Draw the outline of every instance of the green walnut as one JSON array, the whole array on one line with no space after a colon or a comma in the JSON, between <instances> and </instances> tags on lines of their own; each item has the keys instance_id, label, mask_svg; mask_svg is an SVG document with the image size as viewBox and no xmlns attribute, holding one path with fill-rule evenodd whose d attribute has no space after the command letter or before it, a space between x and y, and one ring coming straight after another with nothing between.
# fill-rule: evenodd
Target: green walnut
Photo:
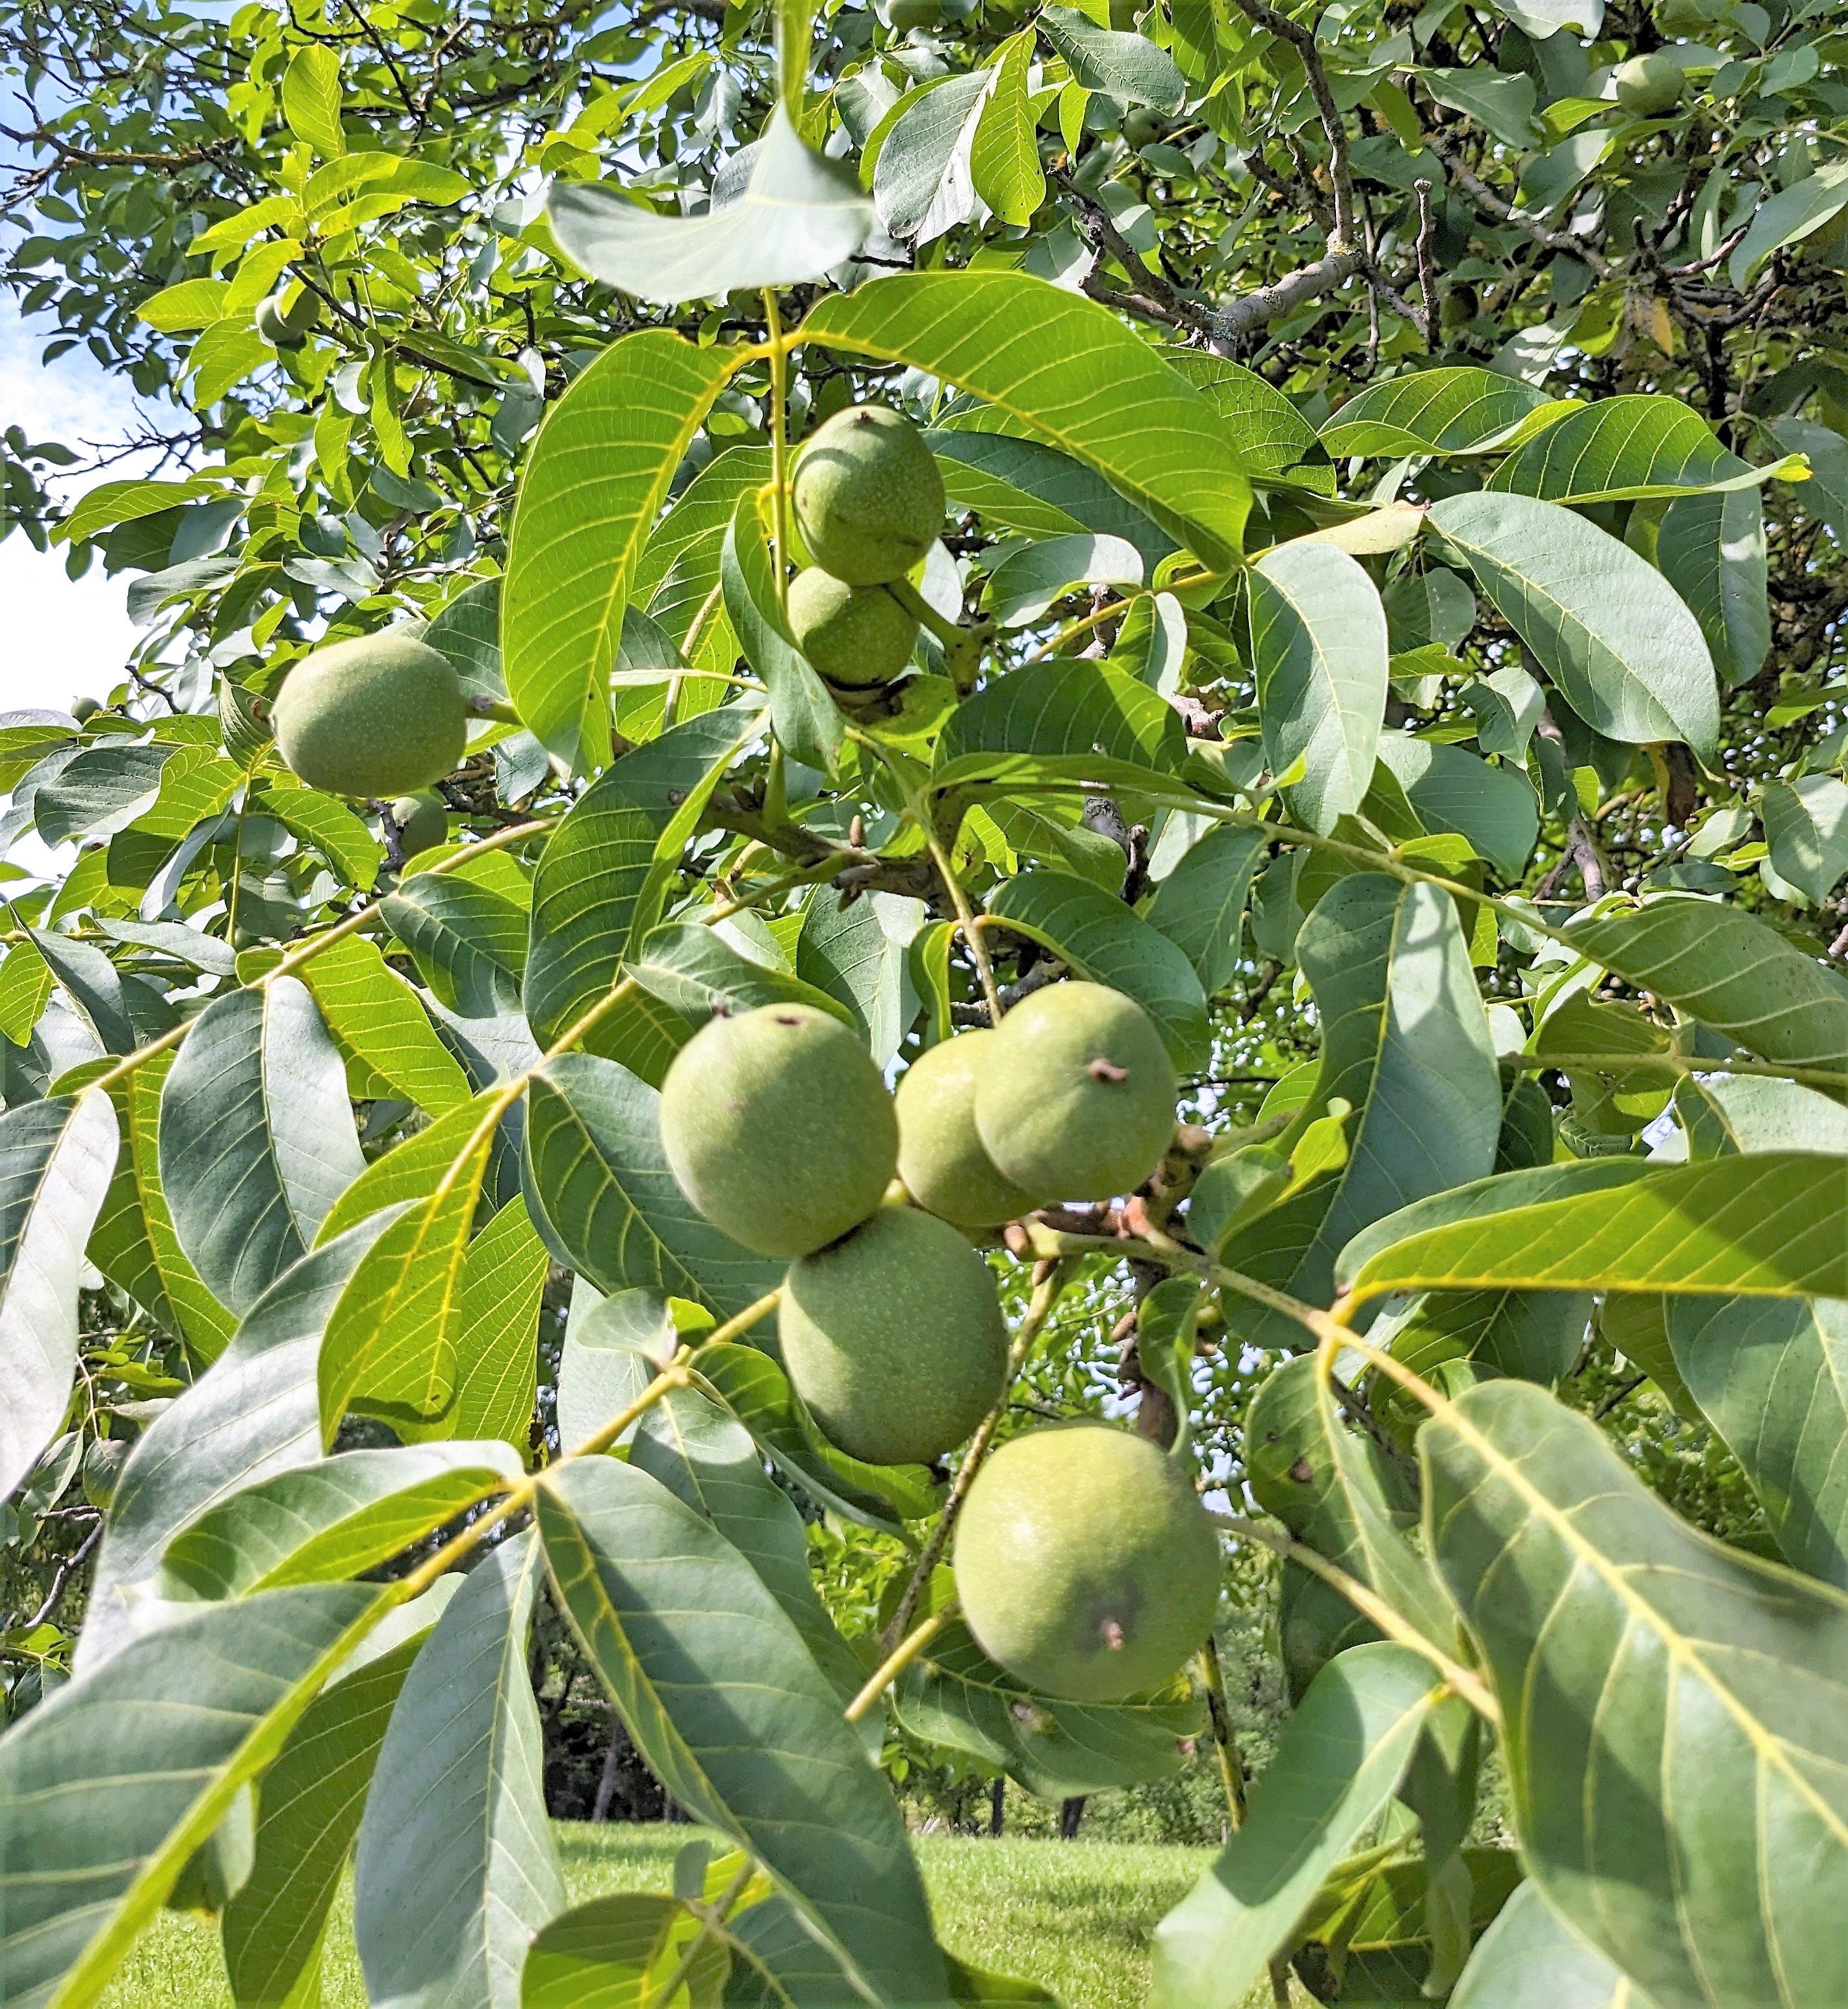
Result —
<instances>
[{"instance_id":1,"label":"green walnut","mask_svg":"<svg viewBox=\"0 0 1848 2009\"><path fill-rule=\"evenodd\" d=\"M80 725L86 723L99 712L101 707L98 701L90 697L80 697L73 700L70 714Z\"/></svg>"},{"instance_id":2,"label":"green walnut","mask_svg":"<svg viewBox=\"0 0 1848 2009\"><path fill-rule=\"evenodd\" d=\"M818 565L800 572L789 586L788 616L796 641L810 664L829 683L847 689L867 689L889 683L907 667L915 644L918 623L884 586L850 586Z\"/></svg>"},{"instance_id":3,"label":"green walnut","mask_svg":"<svg viewBox=\"0 0 1848 2009\"><path fill-rule=\"evenodd\" d=\"M389 805L389 817L396 831L399 853L406 859L445 843L448 836L448 804L435 791L426 790L399 797Z\"/></svg>"},{"instance_id":4,"label":"green walnut","mask_svg":"<svg viewBox=\"0 0 1848 2009\"><path fill-rule=\"evenodd\" d=\"M1617 66L1612 73L1618 101L1623 109L1634 116L1646 118L1662 116L1673 110L1681 102L1686 80L1683 71L1672 58L1659 51L1630 58Z\"/></svg>"},{"instance_id":5,"label":"green walnut","mask_svg":"<svg viewBox=\"0 0 1848 2009\"><path fill-rule=\"evenodd\" d=\"M877 1465L928 1462L951 1451L970 1436L1002 1392L1009 1344L988 1266L952 1226L912 1207L883 1206L843 1238L791 1264L778 1316L780 1347L793 1385L831 1442L857 1458Z\"/></svg>"},{"instance_id":6,"label":"green walnut","mask_svg":"<svg viewBox=\"0 0 1848 2009\"><path fill-rule=\"evenodd\" d=\"M995 1035L981 1029L942 1042L920 1055L901 1078L895 1097L899 1129L898 1174L917 1205L961 1228L991 1228L1030 1211L1052 1196L1030 1192L1003 1175L984 1150L975 1127L974 1101L977 1067Z\"/></svg>"},{"instance_id":7,"label":"green walnut","mask_svg":"<svg viewBox=\"0 0 1848 2009\"><path fill-rule=\"evenodd\" d=\"M1099 1423L1085 1422L1045 1427L1008 1442L984 1463L971 1486L955 1534L954 1577L963 1617L981 1649L1030 1688L1073 1700L1108 1703L1162 1688L1209 1635L1219 1593L1220 1568L1216 1531L1184 1473L1154 1441Z\"/></svg>"},{"instance_id":8,"label":"green walnut","mask_svg":"<svg viewBox=\"0 0 1848 2009\"><path fill-rule=\"evenodd\" d=\"M1139 149L1147 145L1159 137L1165 129L1164 122L1158 115L1146 107L1133 107L1124 116L1121 128L1123 139L1130 147Z\"/></svg>"},{"instance_id":9,"label":"green walnut","mask_svg":"<svg viewBox=\"0 0 1848 2009\"><path fill-rule=\"evenodd\" d=\"M885 1082L859 1038L837 1019L811 1007L779 1004L710 1022L675 1056L662 1088L659 1129L667 1160L680 1189L707 1220L750 1249L775 1256L802 1257L846 1234L878 1208L896 1167L897 1121Z\"/></svg>"},{"instance_id":10,"label":"green walnut","mask_svg":"<svg viewBox=\"0 0 1848 2009\"><path fill-rule=\"evenodd\" d=\"M257 332L278 349L295 350L303 347L307 333L319 323L321 306L318 296L303 288L287 305L281 295L269 296L258 304L253 319Z\"/></svg>"},{"instance_id":11,"label":"green walnut","mask_svg":"<svg viewBox=\"0 0 1848 2009\"><path fill-rule=\"evenodd\" d=\"M824 422L803 448L796 462L790 491L797 525L814 563L853 586L881 585L899 577L922 560L941 530L946 498L940 472L921 435L908 419L885 406L870 404L848 407Z\"/></svg>"},{"instance_id":12,"label":"green walnut","mask_svg":"<svg viewBox=\"0 0 1848 2009\"><path fill-rule=\"evenodd\" d=\"M272 721L278 749L290 770L309 785L341 795L390 799L423 788L458 766L464 751L468 716L459 683L447 658L422 641L388 630L317 649L291 668L273 704Z\"/></svg>"},{"instance_id":13,"label":"green walnut","mask_svg":"<svg viewBox=\"0 0 1848 2009\"><path fill-rule=\"evenodd\" d=\"M1137 1004L1121 994L1087 981L1067 981L1036 991L1006 1015L980 1060L974 1097L975 1125L983 1147L1005 1177L1029 1192L1062 1199L1101 1200L1133 1191L1153 1171L1173 1138L1176 1075L1156 1027Z\"/></svg>"}]
</instances>

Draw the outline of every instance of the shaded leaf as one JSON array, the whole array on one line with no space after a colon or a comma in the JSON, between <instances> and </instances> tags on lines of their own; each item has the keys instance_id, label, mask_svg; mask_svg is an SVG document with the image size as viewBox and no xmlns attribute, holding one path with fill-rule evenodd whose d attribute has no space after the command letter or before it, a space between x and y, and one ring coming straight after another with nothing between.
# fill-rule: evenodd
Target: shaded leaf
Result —
<instances>
[{"instance_id":1,"label":"shaded leaf","mask_svg":"<svg viewBox=\"0 0 1848 2009\"><path fill-rule=\"evenodd\" d=\"M380 1749L357 1839L354 1929L370 2000L443 2009L519 2009L519 1975L531 1935L563 1907L565 1892L541 1788L541 1732L527 1664L527 1633L541 1561L536 1540L517 1536L486 1551L453 1596L406 1678Z\"/></svg>"},{"instance_id":2,"label":"shaded leaf","mask_svg":"<svg viewBox=\"0 0 1848 2009\"><path fill-rule=\"evenodd\" d=\"M658 1095L634 1075L614 1063L582 1054L564 1054L547 1061L532 1083L527 1144L530 1176L527 1195L536 1227L551 1240L563 1260L607 1294L627 1285L651 1285L708 1305L722 1316L738 1312L776 1286L782 1267L747 1251L704 1221L682 1193L666 1164L658 1136Z\"/></svg>"},{"instance_id":3,"label":"shaded leaf","mask_svg":"<svg viewBox=\"0 0 1848 2009\"><path fill-rule=\"evenodd\" d=\"M134 1441L111 1504L76 1656L80 1674L101 1666L137 1634L176 1614L155 1589L161 1559L169 1543L190 1524L250 1485L314 1461L321 1455L315 1369L323 1328L353 1269L385 1224L369 1224L314 1253L291 1269L246 1315L226 1352Z\"/></svg>"},{"instance_id":4,"label":"shaded leaf","mask_svg":"<svg viewBox=\"0 0 1848 2009\"><path fill-rule=\"evenodd\" d=\"M747 660L762 679L768 691L771 720L778 739L793 758L833 774L846 724L822 680L795 644L778 592L778 582L757 491L741 494L724 542L720 569L725 611Z\"/></svg>"},{"instance_id":5,"label":"shaded leaf","mask_svg":"<svg viewBox=\"0 0 1848 2009\"><path fill-rule=\"evenodd\" d=\"M1186 735L1177 713L1147 685L1107 664L1050 659L995 679L952 713L938 741L933 785L941 789L973 782L1059 777L1132 786L1172 782L1188 758Z\"/></svg>"},{"instance_id":6,"label":"shaded leaf","mask_svg":"<svg viewBox=\"0 0 1848 2009\"><path fill-rule=\"evenodd\" d=\"M1607 1959L1573 1933L1547 1903L1538 1886L1529 1881L1516 1890L1478 1943L1450 1997L1451 2009L1651 2009L1647 2000Z\"/></svg>"},{"instance_id":7,"label":"shaded leaf","mask_svg":"<svg viewBox=\"0 0 1848 2009\"><path fill-rule=\"evenodd\" d=\"M1186 1897L1162 1922L1155 1933L1155 1998L1166 2009L1222 2009L1239 2000L1290 1933L1329 1872L1391 1801L1439 1695L1429 1663L1401 1647L1384 1643L1356 1647L1337 1657L1316 1678L1286 1729L1275 1758L1252 1791L1247 1823Z\"/></svg>"},{"instance_id":8,"label":"shaded leaf","mask_svg":"<svg viewBox=\"0 0 1848 2009\"><path fill-rule=\"evenodd\" d=\"M101 1668L74 1680L35 1709L0 1742L0 1964L9 2004L93 2004L193 1851L218 1826L240 1788L275 1755L329 1672L396 1599L392 1590L363 1584L295 1587L190 1615L126 1646Z\"/></svg>"},{"instance_id":9,"label":"shaded leaf","mask_svg":"<svg viewBox=\"0 0 1848 2009\"><path fill-rule=\"evenodd\" d=\"M1244 918L1254 874L1265 853L1267 842L1261 832L1217 824L1190 845L1170 873L1159 884L1147 911L1147 919L1187 955L1208 999L1228 987L1241 960Z\"/></svg>"},{"instance_id":10,"label":"shaded leaf","mask_svg":"<svg viewBox=\"0 0 1848 2009\"><path fill-rule=\"evenodd\" d=\"M1848 1610L1839 1595L1694 1533L1640 1484L1596 1426L1527 1384L1505 1381L1478 1385L1428 1423L1421 1435L1431 1552L1481 1646L1504 1716L1503 1746L1525 1863L1550 1903L1665 2009L1718 2002L1821 2005L1836 1986L1831 1922L1848 1891L1848 1827L1842 1812ZM1797 1850L1806 1870L1800 1878L1771 1873L1770 1851Z\"/></svg>"},{"instance_id":11,"label":"shaded leaf","mask_svg":"<svg viewBox=\"0 0 1848 2009\"><path fill-rule=\"evenodd\" d=\"M729 707L695 718L622 757L578 799L547 841L535 874L530 950L523 980L524 1008L537 1039L549 1043L615 987L626 959L656 923L684 845L724 767L761 725L761 715L753 708Z\"/></svg>"},{"instance_id":12,"label":"shaded leaf","mask_svg":"<svg viewBox=\"0 0 1848 2009\"><path fill-rule=\"evenodd\" d=\"M1145 105L1170 113L1179 110L1186 94L1185 82L1171 57L1145 37L1101 27L1085 13L1066 7L1044 6L1038 15L1038 27L1055 51L1066 58L1074 79L1086 89L1107 93L1131 105Z\"/></svg>"},{"instance_id":13,"label":"shaded leaf","mask_svg":"<svg viewBox=\"0 0 1848 2009\"><path fill-rule=\"evenodd\" d=\"M537 1502L540 1528L560 1597L637 1744L679 1804L746 1848L869 1996L924 2004L942 2001L945 1986L922 1886L895 1803L841 1715L838 1696L815 1667L793 1624L740 1553L714 1528L644 1472L607 1458L566 1464L547 1477Z\"/></svg>"},{"instance_id":14,"label":"shaded leaf","mask_svg":"<svg viewBox=\"0 0 1848 2009\"><path fill-rule=\"evenodd\" d=\"M212 1295L236 1313L245 1310L309 1245L335 1198L364 1168L339 1057L305 986L290 976L215 999L193 1022L162 1090L159 1124L159 1171L179 1242Z\"/></svg>"},{"instance_id":15,"label":"shaded leaf","mask_svg":"<svg viewBox=\"0 0 1848 2009\"><path fill-rule=\"evenodd\" d=\"M1480 492L1451 497L1433 507L1428 520L1470 567L1485 592L1584 721L1609 738L1630 744L1683 739L1705 757L1712 756L1719 730L1718 697L1711 656L1694 617L1655 569L1613 537L1560 505L1523 496Z\"/></svg>"},{"instance_id":16,"label":"shaded leaf","mask_svg":"<svg viewBox=\"0 0 1848 2009\"><path fill-rule=\"evenodd\" d=\"M406 878L381 905L391 930L410 950L427 985L445 1005L466 1017L491 1017L516 1011L520 1004L530 924L529 912L494 891L454 874L419 874Z\"/></svg>"},{"instance_id":17,"label":"shaded leaf","mask_svg":"<svg viewBox=\"0 0 1848 2009\"><path fill-rule=\"evenodd\" d=\"M1378 591L1357 560L1325 543L1301 541L1275 547L1259 558L1248 575L1250 643L1268 762L1274 774L1286 784L1295 813L1325 834L1339 817L1359 807L1371 782L1389 682L1387 624Z\"/></svg>"}]
</instances>

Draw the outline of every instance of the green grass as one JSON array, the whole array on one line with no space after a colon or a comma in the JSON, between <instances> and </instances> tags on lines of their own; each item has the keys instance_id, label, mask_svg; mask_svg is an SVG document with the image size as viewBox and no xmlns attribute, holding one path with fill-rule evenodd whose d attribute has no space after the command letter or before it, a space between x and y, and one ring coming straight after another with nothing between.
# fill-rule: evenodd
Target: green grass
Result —
<instances>
[{"instance_id":1,"label":"green grass","mask_svg":"<svg viewBox=\"0 0 1848 2009\"><path fill-rule=\"evenodd\" d=\"M1153 1926L1190 1886L1212 1851L1157 1846L923 1837L917 1844L942 1940L959 1958L1053 1988L1067 2009L1138 2009L1146 1990ZM105 2009L230 2009L215 1924L195 1918L165 1914L139 1944L105 2002ZM699 1831L684 1827L593 1826L560 1823L558 1830L568 1888L574 1901L618 1889L668 1889L674 1854ZM323 2009L365 2009L365 1997L352 1940L350 1900L344 1892L335 1908L324 1981Z\"/></svg>"}]
</instances>

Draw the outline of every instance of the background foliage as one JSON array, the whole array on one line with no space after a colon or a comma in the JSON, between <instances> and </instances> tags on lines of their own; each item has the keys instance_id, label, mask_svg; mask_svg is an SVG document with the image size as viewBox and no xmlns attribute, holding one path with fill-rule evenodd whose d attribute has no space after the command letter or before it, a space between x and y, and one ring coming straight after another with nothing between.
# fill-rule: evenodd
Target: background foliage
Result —
<instances>
[{"instance_id":1,"label":"background foliage","mask_svg":"<svg viewBox=\"0 0 1848 2009\"><path fill-rule=\"evenodd\" d=\"M1848 904L1848 123L1837 11L1680 0L1146 7L0 5L14 87L3 275L48 358L79 345L170 413L104 447L5 434L4 531L126 576L144 635L105 709L0 721L5 829L64 849L55 877L12 866L0 966L0 1791L62 1782L44 1827L9 1816L0 2000L87 2000L177 1876L177 1901L225 1908L239 2002L281 2001L357 1835L361 1951L380 1999L511 2003L527 1929L656 1933L664 1986L728 1892L732 1988L975 1999L995 1983L938 1976L901 1837L835 1720L894 1625L942 1478L851 1467L806 1426L748 1337L706 1355L679 1440L658 1412L626 1465L562 1466L534 1536L495 1535L458 1590L444 1568L527 1469L582 1442L642 1391L665 1334L697 1341L775 1275L677 1206L654 1138L649 1085L716 999L821 994L883 1062L984 1021L970 903L1007 997L1062 968L1121 985L1161 1024L1185 1077L1179 1150L1153 1189L1116 1210L1054 1210L995 1253L1017 1329L1040 1262L1062 1292L1002 1430L1102 1408L1166 1441L1184 1411L1203 1485L1243 1519L1217 1679L1119 1710L1076 1712L1001 1689L955 1628L900 1678L887 1708L885 1769L926 1811L1002 1773L1053 1802L1130 1783L1176 1791L1184 1745L1242 1821L1222 1866L1164 1928L1158 1997L1231 2002L1275 1955L1325 2000L1505 2000L1510 1972L1551 1962L1587 2001L1824 2004L1848 1834L1840 1629ZM931 427L952 522L920 590L965 639L924 643L910 695L850 723L779 632L781 435L876 395ZM609 1643L623 1486L767 1611L857 1810L840 1817L851 1856L789 1845L788 1751L767 1741L760 1776L676 1773L644 1642ZM322 636L425 620L481 703L465 767L445 783L452 843L407 862L370 808L299 786L248 718ZM693 1866L587 1922L563 1901L539 1819L546 1792L594 1798L608 1745L565 1733L587 1649L655 1773L779 1881ZM419 1800L419 1694L460 1697L494 1759ZM1462 1849L1498 1717L1518 1863ZM208 1660L222 1669L220 1741L183 1749L155 1727ZM1207 1285L1190 1352L1144 1304L1169 1270ZM320 303L318 325L277 349L256 310L280 288ZM842 1894L883 1865L895 1911L858 1927ZM374 1763L403 1831L367 1832L358 1798ZM1644 103L1616 73L1658 57L1680 83ZM344 1814L277 1780L335 1774L353 1787ZM60 1911L48 1867L96 1878L90 1908ZM441 1844L484 1840L456 1887ZM713 1723L691 1713L674 1737L702 1752Z\"/></svg>"}]
</instances>

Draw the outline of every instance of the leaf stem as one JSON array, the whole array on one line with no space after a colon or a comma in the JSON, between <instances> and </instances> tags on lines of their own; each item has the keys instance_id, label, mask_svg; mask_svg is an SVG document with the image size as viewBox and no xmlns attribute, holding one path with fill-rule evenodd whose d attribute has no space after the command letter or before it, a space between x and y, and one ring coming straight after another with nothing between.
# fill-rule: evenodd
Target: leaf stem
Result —
<instances>
[{"instance_id":1,"label":"leaf stem","mask_svg":"<svg viewBox=\"0 0 1848 2009\"><path fill-rule=\"evenodd\" d=\"M1256 1541L1330 1586L1386 1636L1428 1660L1455 1692L1488 1721L1499 1727L1502 1719L1498 1702L1480 1677L1430 1642L1372 1589L1290 1535L1243 1516L1214 1514L1214 1521L1234 1535Z\"/></svg>"},{"instance_id":2,"label":"leaf stem","mask_svg":"<svg viewBox=\"0 0 1848 2009\"><path fill-rule=\"evenodd\" d=\"M788 550L787 353L775 289L767 287L761 291L768 335L768 365L771 397L771 534L773 569L779 607L786 608Z\"/></svg>"},{"instance_id":3,"label":"leaf stem","mask_svg":"<svg viewBox=\"0 0 1848 2009\"><path fill-rule=\"evenodd\" d=\"M1246 1774L1233 1728L1221 1661L1214 1636L1209 1633L1199 1653L1201 1680L1206 1693L1211 1733L1231 1828L1235 1833L1243 1827L1247 1814Z\"/></svg>"},{"instance_id":4,"label":"leaf stem","mask_svg":"<svg viewBox=\"0 0 1848 2009\"><path fill-rule=\"evenodd\" d=\"M249 987L261 989L282 976L290 975L326 948L360 930L378 912L378 902L372 902L298 945L253 981ZM498 849L552 828L555 819L541 818L510 826L477 842L424 869L432 875L442 874L486 852ZM85 1086L108 1088L151 1058L182 1041L195 1021L189 1018L125 1058Z\"/></svg>"},{"instance_id":5,"label":"leaf stem","mask_svg":"<svg viewBox=\"0 0 1848 2009\"><path fill-rule=\"evenodd\" d=\"M849 1724L857 1724L874 1707L888 1688L956 1615L958 1607L953 1599L917 1626L885 1660L846 1707L843 1715Z\"/></svg>"}]
</instances>

